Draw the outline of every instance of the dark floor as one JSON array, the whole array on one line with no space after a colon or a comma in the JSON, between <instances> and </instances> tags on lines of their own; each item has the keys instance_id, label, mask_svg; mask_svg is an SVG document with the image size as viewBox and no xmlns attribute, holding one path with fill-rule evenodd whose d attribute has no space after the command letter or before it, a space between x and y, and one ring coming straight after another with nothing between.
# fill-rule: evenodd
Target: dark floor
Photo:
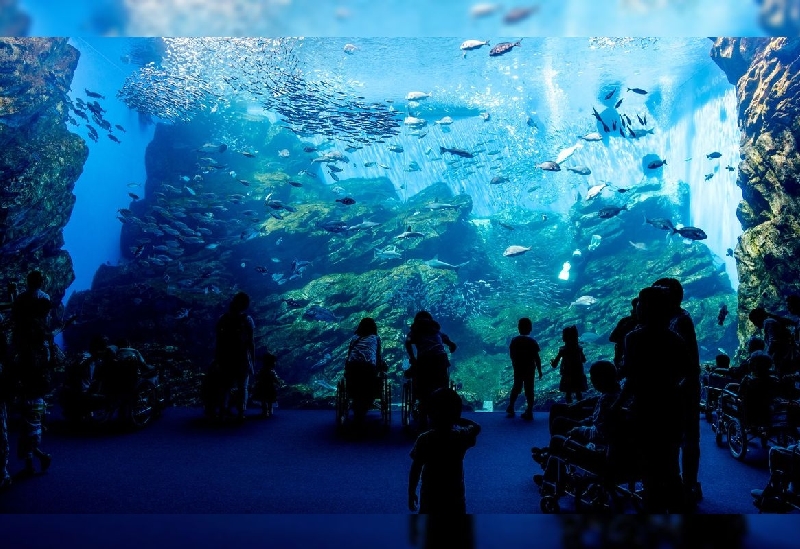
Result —
<instances>
[{"instance_id":1,"label":"dark floor","mask_svg":"<svg viewBox=\"0 0 800 549\"><path fill-rule=\"evenodd\" d=\"M356 439L336 435L333 411L300 411L278 410L270 420L252 416L242 425L206 425L198 409L172 408L142 431L121 433L79 433L68 429L55 411L42 447L53 455L53 464L48 473L19 481L0 497L0 513L407 513L406 494L412 439L401 427L399 412L394 412L390 432L381 435L376 415L373 436ZM538 413L533 423L495 413L466 413L484 427L475 448L468 451L465 461L468 510L473 513L539 513L539 494L531 476L542 471L530 458L530 447L548 444L547 415ZM751 488L763 488L767 479L767 451L752 446L744 464L734 460L725 448L716 448L709 424L702 424L701 480L705 497L698 510L703 513L755 513L749 493ZM11 472L22 467L12 458Z\"/></svg>"}]
</instances>

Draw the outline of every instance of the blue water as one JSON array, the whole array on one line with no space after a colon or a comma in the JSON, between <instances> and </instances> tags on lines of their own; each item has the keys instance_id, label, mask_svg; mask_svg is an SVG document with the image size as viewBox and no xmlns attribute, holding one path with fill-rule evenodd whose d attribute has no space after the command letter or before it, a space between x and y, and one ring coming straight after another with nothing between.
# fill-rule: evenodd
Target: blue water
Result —
<instances>
[{"instance_id":1,"label":"blue water","mask_svg":"<svg viewBox=\"0 0 800 549\"><path fill-rule=\"evenodd\" d=\"M624 0L614 2L599 2L592 0L544 0L509 4L484 17L473 17L470 9L479 4L501 5L505 3L456 0L248 0L205 1L170 0L125 2L121 0L90 0L67 2L54 2L50 0L23 0L22 5L33 17L32 36L100 36L113 35L146 36L382 36L386 37L463 36L483 39L498 34L514 34L520 36L750 36L763 34L756 21L758 7L754 0ZM515 5L540 5L540 12L516 24L504 24L503 15Z\"/></svg>"},{"instance_id":2,"label":"blue water","mask_svg":"<svg viewBox=\"0 0 800 549\"><path fill-rule=\"evenodd\" d=\"M708 39L601 39L527 38L508 55L491 59L485 48L462 55L459 38L392 39L306 39L298 52L306 79L327 81L349 94L364 96L366 102L391 100L401 119L410 112L429 121L424 139L406 127L384 146L372 146L350 153L349 177L388 177L395 186L398 200L405 200L436 181L445 182L455 194L466 192L474 199L474 218L500 217L522 221L533 211L565 212L593 186L604 183L623 188L653 182L678 205L681 187L691 188L690 209L674 223L703 228L710 237L704 242L718 257L736 287L735 265L724 251L735 246L741 227L734 213L742 194L736 184L736 173L723 169L726 164L738 165L739 136L734 89L708 55L711 43ZM100 143L89 142L91 153L75 191L78 199L73 217L65 232L66 244L75 261L77 279L71 290L87 289L98 265L119 260L119 227L115 211L129 205L128 191L144 196L144 151L152 135L153 126L140 127L135 113L113 97L133 68L120 60L131 43L129 39L74 39L82 54L72 93L82 97L85 86L106 96L107 119L128 129L119 145L101 135ZM616 115L612 107L619 96L624 99L619 111L633 118L633 128L641 127L635 116L646 116L651 135L623 139L612 133L604 142L590 143L577 138L599 128L590 111L596 107L607 121ZM441 146L496 154L481 166L453 166L438 152ZM560 152L577 145L573 155L563 162L564 166L588 165L593 173L586 177L565 171L554 173L536 169L537 163L556 159ZM643 169L643 159L650 154L669 160L667 166L655 172ZM432 93L411 111L404 98L409 91ZM624 203L625 198L608 189L599 198L609 204ZM645 87L650 93L644 96L624 91L628 87ZM505 184L491 186L488 182L497 175L509 179ZM452 126L435 124L446 115L454 119ZM336 184L327 172L319 169L319 179ZM716 150L724 157L711 161L705 156ZM342 51L347 43L357 46L353 55ZM403 153L389 151L389 144L403 146ZM619 91L607 102L603 97L615 87ZM491 121L485 123L480 112L489 112ZM260 107L254 100L249 109L257 111ZM710 181L703 180L706 173L715 173ZM322 144L322 137L308 140Z\"/></svg>"}]
</instances>

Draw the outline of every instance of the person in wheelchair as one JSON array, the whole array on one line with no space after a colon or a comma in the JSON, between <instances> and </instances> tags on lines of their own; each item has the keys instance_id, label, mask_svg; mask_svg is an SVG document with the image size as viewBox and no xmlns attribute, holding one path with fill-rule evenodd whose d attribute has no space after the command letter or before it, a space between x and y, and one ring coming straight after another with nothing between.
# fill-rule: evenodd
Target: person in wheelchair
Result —
<instances>
[{"instance_id":1,"label":"person in wheelchair","mask_svg":"<svg viewBox=\"0 0 800 549\"><path fill-rule=\"evenodd\" d=\"M379 385L379 370L386 371L381 354L381 340L377 332L377 324L373 318L365 317L360 322L349 344L344 374L348 398L352 399L352 406L355 423L362 423L378 391Z\"/></svg>"},{"instance_id":2,"label":"person in wheelchair","mask_svg":"<svg viewBox=\"0 0 800 549\"><path fill-rule=\"evenodd\" d=\"M750 357L752 372L743 379L739 388L739 395L742 400L746 423L751 426L769 426L772 416L771 412L773 403L781 394L781 386L779 380L770 374L773 366L772 359L764 351L757 351Z\"/></svg>"},{"instance_id":3,"label":"person in wheelchair","mask_svg":"<svg viewBox=\"0 0 800 549\"><path fill-rule=\"evenodd\" d=\"M108 390L110 373L113 369L117 348L110 345L107 337L100 335L95 335L91 340L88 353L84 353L82 359L73 363L67 367L64 387L61 394L62 405L66 414L71 417L81 417L92 411L93 406L103 398L104 391Z\"/></svg>"},{"instance_id":4,"label":"person in wheelchair","mask_svg":"<svg viewBox=\"0 0 800 549\"><path fill-rule=\"evenodd\" d=\"M545 480L554 482L558 478L559 467L563 467L559 460L550 460L550 456L586 459L593 465L602 465L605 459L605 450L614 431L616 418L610 407L619 399L620 389L616 368L612 362L604 360L593 362L590 368L590 379L593 386L600 394L591 417L583 420L578 420L562 417L554 423L554 431L562 434L553 434L548 448L532 448L533 459L545 469L545 474L533 477L539 486Z\"/></svg>"},{"instance_id":5,"label":"person in wheelchair","mask_svg":"<svg viewBox=\"0 0 800 549\"><path fill-rule=\"evenodd\" d=\"M757 336L753 336L748 339L747 348L748 357L741 362L739 366L732 367L728 371L728 376L735 382L740 382L746 376L752 372L751 357L763 355L766 349L766 345L763 339Z\"/></svg>"}]
</instances>

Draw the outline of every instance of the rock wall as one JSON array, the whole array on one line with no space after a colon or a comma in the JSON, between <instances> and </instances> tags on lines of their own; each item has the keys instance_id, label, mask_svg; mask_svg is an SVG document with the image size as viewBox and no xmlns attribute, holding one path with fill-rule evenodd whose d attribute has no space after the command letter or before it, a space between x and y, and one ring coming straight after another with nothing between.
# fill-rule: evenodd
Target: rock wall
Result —
<instances>
[{"instance_id":1,"label":"rock wall","mask_svg":"<svg viewBox=\"0 0 800 549\"><path fill-rule=\"evenodd\" d=\"M88 155L88 149L81 137L68 131L65 121L68 113L68 93L80 53L63 38L1 38L0 43L0 262L0 289L11 281L23 285L28 271L35 268L42 270L47 277L46 290L56 302L60 302L74 278L71 257L63 248L63 229L70 217L75 201L72 191Z\"/></svg>"},{"instance_id":2,"label":"rock wall","mask_svg":"<svg viewBox=\"0 0 800 549\"><path fill-rule=\"evenodd\" d=\"M788 294L800 291L798 272L800 252L800 158L798 147L800 136L800 39L792 38L717 38L710 54L736 87L739 106L739 123L742 130L741 156L738 184L742 188L743 199L736 212L744 230L735 251L740 282L738 306L740 343L754 332L754 326L746 320L748 312L759 304L776 313L785 311L785 299Z\"/></svg>"}]
</instances>

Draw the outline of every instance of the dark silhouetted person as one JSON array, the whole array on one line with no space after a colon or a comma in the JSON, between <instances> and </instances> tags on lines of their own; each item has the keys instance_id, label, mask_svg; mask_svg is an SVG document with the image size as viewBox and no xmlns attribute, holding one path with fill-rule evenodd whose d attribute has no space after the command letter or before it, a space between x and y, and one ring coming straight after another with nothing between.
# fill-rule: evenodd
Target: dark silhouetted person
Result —
<instances>
[{"instance_id":1,"label":"dark silhouetted person","mask_svg":"<svg viewBox=\"0 0 800 549\"><path fill-rule=\"evenodd\" d=\"M221 316L216 327L216 361L221 367L226 386L237 389L236 405L240 422L244 420L248 394L247 394L249 378L254 372L254 358L255 354L254 335L255 325L251 316L246 313L250 303L250 298L245 292L239 292L233 297L228 311ZM225 410L229 410L230 404L226 398Z\"/></svg>"},{"instance_id":2,"label":"dark silhouetted person","mask_svg":"<svg viewBox=\"0 0 800 549\"><path fill-rule=\"evenodd\" d=\"M10 450L8 434L8 426L7 415L8 405L13 398L13 394L10 375L8 371L8 364L9 358L5 330L1 330L0 333L0 492L11 485L12 479L8 471L8 465ZM5 321L4 317L0 313L0 325L3 325ZM10 308L11 303L6 304Z\"/></svg>"},{"instance_id":3,"label":"dark silhouetted person","mask_svg":"<svg viewBox=\"0 0 800 549\"><path fill-rule=\"evenodd\" d=\"M429 400L432 429L419 435L409 455L413 460L409 476L408 493L408 506L410 511L416 511L418 506L420 514L466 514L466 504L463 460L468 449L474 446L481 427L477 423L461 417L462 403L460 396L453 390L448 388L440 388L432 393ZM416 491L421 478L421 483L419 499Z\"/></svg>"},{"instance_id":4,"label":"dark silhouetted person","mask_svg":"<svg viewBox=\"0 0 800 549\"><path fill-rule=\"evenodd\" d=\"M653 286L666 288L669 299L670 321L669 328L683 338L687 346L693 368L684 385L684 409L683 413L685 421L681 447L681 467L683 487L689 510L702 499L702 489L698 480L700 457L700 411L701 389L701 372L698 347L694 323L690 315L681 305L684 295L683 287L676 278L661 278L654 282Z\"/></svg>"},{"instance_id":5,"label":"dark silhouetted person","mask_svg":"<svg viewBox=\"0 0 800 549\"><path fill-rule=\"evenodd\" d=\"M624 340L627 335L636 328L638 321L636 314L636 309L638 302L638 298L634 298L631 302L632 309L630 315L626 316L619 320L609 337L609 341L614 343L614 363L617 369L619 377L624 378L624 369L622 363L622 359L624 351Z\"/></svg>"},{"instance_id":6,"label":"dark silhouetted person","mask_svg":"<svg viewBox=\"0 0 800 549\"><path fill-rule=\"evenodd\" d=\"M507 417L514 417L515 413L514 406L517 398L524 387L527 406L526 411L521 415L524 420L533 420L534 390L534 374L536 369L540 380L542 377L540 348L537 342L530 335L532 331L532 321L528 318L521 318L518 322L518 330L520 335L514 337L511 341L509 348L513 371L514 379L507 410Z\"/></svg>"},{"instance_id":7,"label":"dark silhouetted person","mask_svg":"<svg viewBox=\"0 0 800 549\"><path fill-rule=\"evenodd\" d=\"M277 400L277 389L283 385L283 382L276 372L276 367L277 357L271 353L267 353L262 358L262 367L256 375L252 398L260 402L262 409L261 417L267 418L273 416L273 408Z\"/></svg>"},{"instance_id":8,"label":"dark silhouetted person","mask_svg":"<svg viewBox=\"0 0 800 549\"><path fill-rule=\"evenodd\" d=\"M756 327L763 330L767 353L772 357L775 365L776 373L782 376L796 372L794 339L787 325L786 319L770 314L761 307L757 307L749 313L748 318Z\"/></svg>"},{"instance_id":9,"label":"dark silhouetted person","mask_svg":"<svg viewBox=\"0 0 800 549\"><path fill-rule=\"evenodd\" d=\"M345 365L345 378L348 397L352 399L352 407L356 424L362 423L375 397L378 379L378 368L382 364L381 347L381 340L377 332L377 324L373 318L365 317L360 322L349 344L347 357Z\"/></svg>"},{"instance_id":10,"label":"dark silhouetted person","mask_svg":"<svg viewBox=\"0 0 800 549\"><path fill-rule=\"evenodd\" d=\"M581 400L583 392L589 390L583 364L587 361L579 342L579 334L576 326L568 326L562 330L562 338L564 345L560 347L557 356L551 361L551 365L554 369L561 361L559 390L565 393L565 403L572 403L572 394L575 393L577 400Z\"/></svg>"},{"instance_id":11,"label":"dark silhouetted person","mask_svg":"<svg viewBox=\"0 0 800 549\"><path fill-rule=\"evenodd\" d=\"M34 270L27 275L27 289L15 299L12 309L12 342L16 360L12 374L21 403L22 425L17 453L19 458L25 461L24 474L30 475L35 473L33 458L37 457L40 463L41 471L45 471L50 467L52 456L41 450L42 432L42 422L45 412L44 398L50 390L50 360L53 343L50 325L50 315L52 304L49 295L42 291L44 278L41 272Z\"/></svg>"},{"instance_id":12,"label":"dark silhouetted person","mask_svg":"<svg viewBox=\"0 0 800 549\"><path fill-rule=\"evenodd\" d=\"M441 328L428 311L419 311L416 315L405 341L405 348L409 357L410 368L403 375L412 378L414 399L419 401L419 427L421 431L427 429L428 416L428 398L435 389L448 387L450 363L445 345L453 354L458 346L445 334L441 332ZM416 346L416 355L413 353Z\"/></svg>"},{"instance_id":13,"label":"dark silhouetted person","mask_svg":"<svg viewBox=\"0 0 800 549\"><path fill-rule=\"evenodd\" d=\"M751 373L753 369L751 359L761 360L760 356L766 356L769 360L770 364L773 365L772 358L765 352L766 346L762 338L756 336L752 336L748 339L747 348L748 356L737 366L730 368L728 372L729 377L734 381L739 382L746 376Z\"/></svg>"},{"instance_id":14,"label":"dark silhouetted person","mask_svg":"<svg viewBox=\"0 0 800 549\"><path fill-rule=\"evenodd\" d=\"M640 290L637 311L640 326L626 337L624 361L627 371L627 379L614 409L618 408L630 400L630 409L639 446L639 460L643 479L645 511L649 513L681 512L685 506L679 466L679 453L684 424L684 384L687 378L695 374L693 360L683 338L669 328L672 315L668 291L657 286Z\"/></svg>"},{"instance_id":15,"label":"dark silhouetted person","mask_svg":"<svg viewBox=\"0 0 800 549\"><path fill-rule=\"evenodd\" d=\"M546 448L532 448L532 457L537 463L548 467L544 477L535 476L535 481L540 484L542 479L555 480L554 475L558 473L555 460L549 465L548 459L552 451L558 451L563 448L567 437L580 444L588 445L590 443L596 447L603 448L610 442L614 419L611 411L612 407L616 402L620 393L620 385L617 379L616 367L609 361L601 360L593 363L590 367L590 377L593 387L601 394L591 415L581 420L571 418L561 417L554 422L550 446Z\"/></svg>"}]
</instances>

